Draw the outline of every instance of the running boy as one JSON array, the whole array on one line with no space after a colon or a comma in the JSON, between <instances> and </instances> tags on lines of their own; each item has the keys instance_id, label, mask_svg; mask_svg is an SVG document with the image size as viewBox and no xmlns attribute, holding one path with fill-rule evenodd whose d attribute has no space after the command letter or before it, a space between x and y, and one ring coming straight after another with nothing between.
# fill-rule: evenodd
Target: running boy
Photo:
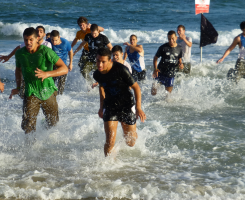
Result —
<instances>
[{"instance_id":1,"label":"running boy","mask_svg":"<svg viewBox=\"0 0 245 200\"><path fill-rule=\"evenodd\" d=\"M88 44L89 50L87 57L88 55L88 61L86 65L87 66L84 66L82 73L85 78L91 83L93 82L89 75L88 75L90 71L98 69L96 67L96 57L98 49L102 47L108 47L110 51L112 48L112 46L110 42L106 36L101 34L100 34L98 25L96 24L92 24L90 28L91 32L92 33L87 34L84 39L83 41L74 52L74 56L84 45Z\"/></svg>"},{"instance_id":2,"label":"running boy","mask_svg":"<svg viewBox=\"0 0 245 200\"><path fill-rule=\"evenodd\" d=\"M166 90L167 90L170 94L173 88L173 84L175 75L175 68L180 67L178 68L183 69L182 56L182 51L181 46L180 46L176 43L177 37L175 31L172 30L168 32L168 40L169 42L164 44L160 46L155 56L153 61L154 69L153 76L158 82L159 83L164 85ZM151 92L152 96L157 94L157 84L153 83ZM157 67L157 61L160 56L162 58L161 59Z\"/></svg>"},{"instance_id":3,"label":"running boy","mask_svg":"<svg viewBox=\"0 0 245 200\"><path fill-rule=\"evenodd\" d=\"M96 64L98 69L94 73L93 78L99 83L100 101L100 108L98 112L99 117L104 119L104 127L106 135L106 141L104 147L104 152L105 156L109 155L114 147L116 136L118 121L120 121L123 129L125 139L128 146L134 146L137 138L136 127L136 118L141 117L140 118L143 123L146 118L145 113L141 109L141 91L139 85L135 81L126 67L120 63L111 61L111 51L107 48L100 48L97 52ZM130 92L129 87L131 87L134 91L135 96L136 100L136 112L135 110L135 106L133 94Z\"/></svg>"},{"instance_id":4,"label":"running boy","mask_svg":"<svg viewBox=\"0 0 245 200\"><path fill-rule=\"evenodd\" d=\"M22 122L21 126L26 134L36 130L36 122L37 116L39 112L41 106L48 126L53 126L59 121L58 110L58 105L56 99L56 93L57 89L55 85L52 77L60 76L68 73L68 69L62 60L49 48L43 45L39 45L38 42L37 31L31 27L24 30L23 36L25 44L25 47L18 50L15 55L16 61L16 67L15 71L16 83L17 87L11 91L10 100L12 96L19 93L22 75L23 75L25 84L25 94L23 104L23 111ZM57 69L53 71L53 65L56 65Z\"/></svg>"},{"instance_id":5,"label":"running boy","mask_svg":"<svg viewBox=\"0 0 245 200\"><path fill-rule=\"evenodd\" d=\"M71 71L73 66L72 67L73 55L73 51L69 42L65 39L60 37L60 35L58 31L57 30L53 30L50 35L51 36L49 40L48 38L48 41L51 41L53 51L62 59L65 64L67 63L67 57L69 54L69 63L68 67L69 71ZM60 94L62 95L64 90L67 74L64 75L56 78L55 77L55 81L57 81L58 90L58 94Z\"/></svg>"},{"instance_id":6,"label":"running boy","mask_svg":"<svg viewBox=\"0 0 245 200\"><path fill-rule=\"evenodd\" d=\"M83 17L79 17L77 21L77 23L81 30L79 30L76 34L76 36L73 41L71 45L72 48L77 44L78 40L82 40L83 41L86 35L87 34L91 33L90 26L91 28L91 24L89 23L88 22L87 18ZM79 68L80 66L80 71L84 77L85 79L86 77L86 73L83 71L86 71L86 67L89 62L88 56L89 50L88 44L89 43L85 44L83 49L82 54L78 63ZM104 30L104 28L99 26L98 27L99 32L103 32Z\"/></svg>"}]
</instances>

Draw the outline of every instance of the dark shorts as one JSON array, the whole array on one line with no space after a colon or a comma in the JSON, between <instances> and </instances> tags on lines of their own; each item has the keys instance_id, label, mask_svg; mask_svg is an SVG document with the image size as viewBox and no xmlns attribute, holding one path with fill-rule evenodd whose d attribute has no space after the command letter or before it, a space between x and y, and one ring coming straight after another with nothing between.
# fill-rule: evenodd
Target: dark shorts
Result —
<instances>
[{"instance_id":1,"label":"dark shorts","mask_svg":"<svg viewBox=\"0 0 245 200\"><path fill-rule=\"evenodd\" d=\"M131 107L133 108L124 108L119 110L119 109L112 110L108 109L103 109L103 118L104 122L111 121L116 121L123 122L128 125L134 125L136 122L136 115L135 106Z\"/></svg>"},{"instance_id":2,"label":"dark shorts","mask_svg":"<svg viewBox=\"0 0 245 200\"><path fill-rule=\"evenodd\" d=\"M132 75L135 81L138 81L145 80L146 72L147 71L143 70L140 72L135 71L137 70L132 69Z\"/></svg>"},{"instance_id":3,"label":"dark shorts","mask_svg":"<svg viewBox=\"0 0 245 200\"><path fill-rule=\"evenodd\" d=\"M242 78L245 78L245 61L241 60L242 59L237 59L235 67L235 69L231 68L230 69L227 74L227 78L228 80L232 80L237 82L238 81Z\"/></svg>"},{"instance_id":4,"label":"dark shorts","mask_svg":"<svg viewBox=\"0 0 245 200\"><path fill-rule=\"evenodd\" d=\"M165 87L173 87L174 79L174 77L167 77L163 76L159 71L158 76L159 77L155 78L158 82L159 83L163 84Z\"/></svg>"}]
</instances>

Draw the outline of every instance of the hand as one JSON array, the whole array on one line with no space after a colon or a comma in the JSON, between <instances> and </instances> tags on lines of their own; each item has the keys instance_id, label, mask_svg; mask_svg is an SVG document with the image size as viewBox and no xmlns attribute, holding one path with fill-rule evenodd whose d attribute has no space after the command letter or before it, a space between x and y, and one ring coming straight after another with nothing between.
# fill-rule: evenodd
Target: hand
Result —
<instances>
[{"instance_id":1,"label":"hand","mask_svg":"<svg viewBox=\"0 0 245 200\"><path fill-rule=\"evenodd\" d=\"M131 45L127 42L123 43L123 45L129 46Z\"/></svg>"},{"instance_id":2,"label":"hand","mask_svg":"<svg viewBox=\"0 0 245 200\"><path fill-rule=\"evenodd\" d=\"M42 79L42 83L44 79L49 77L49 73L47 72L45 72L37 68L36 67L36 72L35 70L36 75L35 76Z\"/></svg>"},{"instance_id":3,"label":"hand","mask_svg":"<svg viewBox=\"0 0 245 200\"><path fill-rule=\"evenodd\" d=\"M220 59L216 62L217 64L223 62L224 59L222 58Z\"/></svg>"},{"instance_id":4,"label":"hand","mask_svg":"<svg viewBox=\"0 0 245 200\"><path fill-rule=\"evenodd\" d=\"M136 114L137 120L140 116L141 123L142 121L143 123L146 118L146 117L145 113L140 109L136 109Z\"/></svg>"},{"instance_id":5,"label":"hand","mask_svg":"<svg viewBox=\"0 0 245 200\"><path fill-rule=\"evenodd\" d=\"M100 108L98 112L99 117L102 118L103 118L103 109Z\"/></svg>"},{"instance_id":6,"label":"hand","mask_svg":"<svg viewBox=\"0 0 245 200\"><path fill-rule=\"evenodd\" d=\"M72 71L73 67L72 63L70 63L68 67L68 68L70 72Z\"/></svg>"},{"instance_id":7,"label":"hand","mask_svg":"<svg viewBox=\"0 0 245 200\"><path fill-rule=\"evenodd\" d=\"M9 99L12 99L13 96L17 94L19 94L19 92L20 90L16 88L17 89L12 89L11 93L9 97Z\"/></svg>"},{"instance_id":8,"label":"hand","mask_svg":"<svg viewBox=\"0 0 245 200\"><path fill-rule=\"evenodd\" d=\"M179 35L179 38L182 40L186 39L186 36L184 35Z\"/></svg>"},{"instance_id":9,"label":"hand","mask_svg":"<svg viewBox=\"0 0 245 200\"><path fill-rule=\"evenodd\" d=\"M9 59L9 57L7 56L0 56L0 62L3 61L2 63L4 63L8 61Z\"/></svg>"},{"instance_id":10,"label":"hand","mask_svg":"<svg viewBox=\"0 0 245 200\"><path fill-rule=\"evenodd\" d=\"M98 84L98 82L92 84L92 89L95 88Z\"/></svg>"},{"instance_id":11,"label":"hand","mask_svg":"<svg viewBox=\"0 0 245 200\"><path fill-rule=\"evenodd\" d=\"M184 69L184 67L183 63L179 63L179 67L180 69Z\"/></svg>"},{"instance_id":12,"label":"hand","mask_svg":"<svg viewBox=\"0 0 245 200\"><path fill-rule=\"evenodd\" d=\"M159 69L155 69L153 72L153 76L152 74L153 78L157 78L158 76L158 72L160 72L160 70Z\"/></svg>"},{"instance_id":13,"label":"hand","mask_svg":"<svg viewBox=\"0 0 245 200\"><path fill-rule=\"evenodd\" d=\"M4 86L5 84L0 81L0 91L3 92L4 90Z\"/></svg>"}]
</instances>

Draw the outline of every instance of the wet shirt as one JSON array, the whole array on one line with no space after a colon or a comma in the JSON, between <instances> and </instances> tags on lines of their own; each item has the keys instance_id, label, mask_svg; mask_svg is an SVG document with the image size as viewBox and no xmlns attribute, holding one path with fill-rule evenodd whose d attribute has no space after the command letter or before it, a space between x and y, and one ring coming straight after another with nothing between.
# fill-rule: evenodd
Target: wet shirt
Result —
<instances>
[{"instance_id":1,"label":"wet shirt","mask_svg":"<svg viewBox=\"0 0 245 200\"><path fill-rule=\"evenodd\" d=\"M59 58L55 52L51 49L41 44L39 48L35 53L31 54L27 51L26 47L24 47L16 51L15 56L16 62L16 66L17 68L21 68L22 73L25 83L25 95L28 97L32 95L32 94L36 96L38 98L42 100L46 100L52 95L54 91L58 91L54 83L53 77L49 77L43 80L43 81L35 76L35 71L37 67L43 71L52 71L53 69L53 64L54 66L59 59Z\"/></svg>"},{"instance_id":2,"label":"wet shirt","mask_svg":"<svg viewBox=\"0 0 245 200\"><path fill-rule=\"evenodd\" d=\"M161 59L158 65L158 68L163 75L163 76L170 77L175 77L175 68L178 67L179 59L180 58L182 58L182 50L180 45L178 45L175 47L171 47L170 48L169 43L166 43L159 47L159 48L155 56L159 58L160 56L161 58Z\"/></svg>"},{"instance_id":3,"label":"wet shirt","mask_svg":"<svg viewBox=\"0 0 245 200\"><path fill-rule=\"evenodd\" d=\"M85 33L81 30L76 33L76 35L75 39L80 40L84 40L84 39L86 35L87 34L91 33L90 28L87 28ZM88 51L89 51L88 44L87 42L84 46L84 49Z\"/></svg>"},{"instance_id":4,"label":"wet shirt","mask_svg":"<svg viewBox=\"0 0 245 200\"><path fill-rule=\"evenodd\" d=\"M104 88L105 93L105 97L103 107L107 109L114 110L123 108L127 107L131 108L134 104L134 99L133 95L129 89L129 87L133 85L135 82L128 69L122 64L117 62L113 62L113 65L110 71L106 74L101 74L97 69L94 73L93 76L96 81Z\"/></svg>"},{"instance_id":5,"label":"wet shirt","mask_svg":"<svg viewBox=\"0 0 245 200\"><path fill-rule=\"evenodd\" d=\"M243 34L240 35L241 43L241 47L239 49L239 53L238 57L239 59L243 59L244 61L245 57L245 36L244 38Z\"/></svg>"},{"instance_id":6,"label":"wet shirt","mask_svg":"<svg viewBox=\"0 0 245 200\"><path fill-rule=\"evenodd\" d=\"M110 42L106 36L101 34L99 34L95 39L91 34L87 34L84 39L88 44L89 48L89 54L88 56L91 61L95 61L96 59L97 52L99 48L106 47Z\"/></svg>"},{"instance_id":7,"label":"wet shirt","mask_svg":"<svg viewBox=\"0 0 245 200\"><path fill-rule=\"evenodd\" d=\"M65 64L66 64L67 60L68 52L71 51L71 45L66 39L62 38L60 38L61 40L61 44L57 45L53 45L52 43L52 48L55 53L62 59ZM48 41L51 42L51 40L49 37Z\"/></svg>"},{"instance_id":8,"label":"wet shirt","mask_svg":"<svg viewBox=\"0 0 245 200\"><path fill-rule=\"evenodd\" d=\"M182 61L183 63L187 63L191 61L191 47L190 47L186 44L184 40L181 40L179 37L176 42L182 47ZM186 40L192 43L192 38L188 37L186 37Z\"/></svg>"}]
</instances>

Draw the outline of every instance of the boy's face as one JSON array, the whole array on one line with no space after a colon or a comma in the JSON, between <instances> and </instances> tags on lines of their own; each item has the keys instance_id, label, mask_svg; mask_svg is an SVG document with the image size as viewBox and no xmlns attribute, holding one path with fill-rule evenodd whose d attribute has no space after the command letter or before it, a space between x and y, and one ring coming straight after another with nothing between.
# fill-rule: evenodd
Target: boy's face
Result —
<instances>
[{"instance_id":1,"label":"boy's face","mask_svg":"<svg viewBox=\"0 0 245 200\"><path fill-rule=\"evenodd\" d=\"M121 60L122 60L123 54L122 52L118 51L112 53L113 55L113 61L117 61L117 62Z\"/></svg>"},{"instance_id":2,"label":"boy's face","mask_svg":"<svg viewBox=\"0 0 245 200\"><path fill-rule=\"evenodd\" d=\"M185 34L185 30L181 27L177 29L177 32L179 36L181 36Z\"/></svg>"},{"instance_id":3,"label":"boy's face","mask_svg":"<svg viewBox=\"0 0 245 200\"><path fill-rule=\"evenodd\" d=\"M96 64L99 72L103 74L107 73L110 66L111 59L108 58L108 56L103 56L97 55L96 60Z\"/></svg>"},{"instance_id":4,"label":"boy's face","mask_svg":"<svg viewBox=\"0 0 245 200\"><path fill-rule=\"evenodd\" d=\"M80 23L79 26L81 30L86 31L87 27L87 24L85 23Z\"/></svg>"},{"instance_id":5,"label":"boy's face","mask_svg":"<svg viewBox=\"0 0 245 200\"><path fill-rule=\"evenodd\" d=\"M130 43L133 45L136 45L137 43L137 38L134 36L133 35L130 39Z\"/></svg>"},{"instance_id":6,"label":"boy's face","mask_svg":"<svg viewBox=\"0 0 245 200\"><path fill-rule=\"evenodd\" d=\"M98 37L99 33L99 32L100 31L96 30L92 32L91 33L92 37L94 38Z\"/></svg>"},{"instance_id":7,"label":"boy's face","mask_svg":"<svg viewBox=\"0 0 245 200\"><path fill-rule=\"evenodd\" d=\"M57 37L51 37L51 41L53 45L57 45L60 44L60 36L55 36Z\"/></svg>"},{"instance_id":8,"label":"boy's face","mask_svg":"<svg viewBox=\"0 0 245 200\"><path fill-rule=\"evenodd\" d=\"M41 28L39 28L37 29L38 33L39 41L43 39L45 36L44 30Z\"/></svg>"},{"instance_id":9,"label":"boy's face","mask_svg":"<svg viewBox=\"0 0 245 200\"><path fill-rule=\"evenodd\" d=\"M177 36L174 34L170 35L168 35L168 39L169 43L170 46L174 46L176 44Z\"/></svg>"},{"instance_id":10,"label":"boy's face","mask_svg":"<svg viewBox=\"0 0 245 200\"><path fill-rule=\"evenodd\" d=\"M28 52L30 52L34 50L38 45L38 38L34 36L34 34L30 36L28 36L24 35L24 40L25 46Z\"/></svg>"}]
</instances>

